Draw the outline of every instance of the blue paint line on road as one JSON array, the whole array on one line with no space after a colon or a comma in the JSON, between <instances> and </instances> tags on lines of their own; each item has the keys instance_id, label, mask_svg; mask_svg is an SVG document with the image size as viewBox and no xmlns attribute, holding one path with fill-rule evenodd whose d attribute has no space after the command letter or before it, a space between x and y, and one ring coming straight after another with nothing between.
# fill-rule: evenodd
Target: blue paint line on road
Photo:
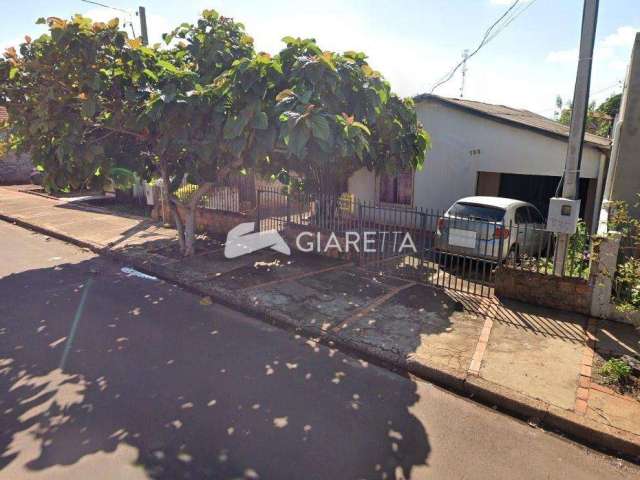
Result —
<instances>
[{"instance_id":1,"label":"blue paint line on road","mask_svg":"<svg viewBox=\"0 0 640 480\"><path fill-rule=\"evenodd\" d=\"M79 322L81 318L88 295L89 290L92 284L93 280L92 278L89 278L84 286L80 302L76 311L74 318L67 341L66 341L64 350L60 364L59 368L63 371L72 345L75 337Z\"/></svg>"}]
</instances>

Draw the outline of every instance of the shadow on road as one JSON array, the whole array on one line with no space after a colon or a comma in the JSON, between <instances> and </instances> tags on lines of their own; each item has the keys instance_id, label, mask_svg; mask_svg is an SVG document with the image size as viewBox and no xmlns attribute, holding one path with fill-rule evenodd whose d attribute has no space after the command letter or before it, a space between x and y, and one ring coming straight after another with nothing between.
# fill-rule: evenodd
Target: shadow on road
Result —
<instances>
[{"instance_id":1,"label":"shadow on road","mask_svg":"<svg viewBox=\"0 0 640 480\"><path fill-rule=\"evenodd\" d=\"M141 477L163 479L192 478L410 478L413 467L426 464L431 449L426 430L409 411L419 398L414 383L305 339L272 328L215 305L203 305L197 298L165 283L125 276L114 266L97 258L76 263L16 273L0 279L0 424L0 477L20 478L55 467L72 475L81 462L94 462L92 469L115 468L112 478L119 478L123 464L135 464L132 471ZM83 292L86 301L79 312ZM60 364L67 348L66 364Z\"/></svg>"}]
</instances>

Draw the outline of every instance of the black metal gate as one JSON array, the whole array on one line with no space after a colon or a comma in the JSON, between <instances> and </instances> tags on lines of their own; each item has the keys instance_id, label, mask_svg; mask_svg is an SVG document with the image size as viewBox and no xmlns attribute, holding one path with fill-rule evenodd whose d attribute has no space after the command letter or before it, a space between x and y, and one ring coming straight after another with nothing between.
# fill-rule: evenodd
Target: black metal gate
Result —
<instances>
[{"instance_id":1,"label":"black metal gate","mask_svg":"<svg viewBox=\"0 0 640 480\"><path fill-rule=\"evenodd\" d=\"M589 235L584 226L571 237L564 255L566 262L560 268L553 235L540 223L543 219L525 218L518 224L506 223L505 211L497 208L493 219L490 208L482 207L482 212L447 212L415 208L384 205L355 200L351 195L288 193L276 190L258 190L256 216L260 230L282 230L288 226L296 229L292 234L304 235L309 252L327 254L329 249L338 249L359 266L378 274L412 280L437 287L485 297L493 296L497 267L504 265L516 269L538 273L580 278L587 278L589 270Z\"/></svg>"},{"instance_id":2,"label":"black metal gate","mask_svg":"<svg viewBox=\"0 0 640 480\"><path fill-rule=\"evenodd\" d=\"M492 296L495 279L495 270L501 261L504 248L498 223L468 218L451 218L439 211L410 208L398 208L376 205L360 204L360 208L364 234L376 240L364 245L359 257L361 266L384 275L408 279L434 286L481 296Z\"/></svg>"},{"instance_id":3,"label":"black metal gate","mask_svg":"<svg viewBox=\"0 0 640 480\"><path fill-rule=\"evenodd\" d=\"M339 248L361 267L380 274L424 283L434 286L482 296L493 296L495 270L503 255L502 232L498 223L468 218L448 218L441 212L417 208L405 208L380 205L359 201L348 195L322 194L290 194L276 190L258 190L256 217L260 230L282 230L288 225L297 227L301 231L309 232L307 238L325 242L313 249L320 253L332 241L330 248Z\"/></svg>"}]
</instances>

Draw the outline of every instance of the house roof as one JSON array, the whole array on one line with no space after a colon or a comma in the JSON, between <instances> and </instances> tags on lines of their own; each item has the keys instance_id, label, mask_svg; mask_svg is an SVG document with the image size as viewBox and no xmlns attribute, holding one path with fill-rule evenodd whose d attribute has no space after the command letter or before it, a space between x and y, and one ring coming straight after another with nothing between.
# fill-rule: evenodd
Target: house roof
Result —
<instances>
[{"instance_id":1,"label":"house roof","mask_svg":"<svg viewBox=\"0 0 640 480\"><path fill-rule=\"evenodd\" d=\"M512 125L517 127L530 129L537 132L567 139L569 134L569 127L546 117L526 110L518 109L502 105L498 105L464 99L443 97L430 94L423 94L413 97L416 103L427 101L436 101L451 107L462 109L471 113L490 118L494 120ZM610 149L611 141L609 139L588 133L585 133L585 143L604 150Z\"/></svg>"},{"instance_id":2,"label":"house roof","mask_svg":"<svg viewBox=\"0 0 640 480\"><path fill-rule=\"evenodd\" d=\"M0 122L3 122L8 120L8 113L5 107L1 106L0 107Z\"/></svg>"}]
</instances>

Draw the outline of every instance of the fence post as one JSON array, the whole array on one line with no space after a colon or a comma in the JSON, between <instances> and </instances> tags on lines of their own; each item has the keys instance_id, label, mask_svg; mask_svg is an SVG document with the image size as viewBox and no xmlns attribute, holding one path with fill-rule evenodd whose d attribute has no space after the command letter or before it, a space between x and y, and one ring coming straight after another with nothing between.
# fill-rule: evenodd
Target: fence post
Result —
<instances>
[{"instance_id":1,"label":"fence post","mask_svg":"<svg viewBox=\"0 0 640 480\"><path fill-rule=\"evenodd\" d=\"M419 259L420 263L420 269L425 268L424 264L427 238L427 214L421 211L420 213L421 217L421 224L420 228L421 238L421 243Z\"/></svg>"},{"instance_id":2,"label":"fence post","mask_svg":"<svg viewBox=\"0 0 640 480\"><path fill-rule=\"evenodd\" d=\"M289 225L291 221L290 202L290 194L288 191L286 194L286 223L287 227Z\"/></svg>"},{"instance_id":3,"label":"fence post","mask_svg":"<svg viewBox=\"0 0 640 480\"><path fill-rule=\"evenodd\" d=\"M598 318L607 318L611 312L611 298L613 282L613 278L616 270L618 254L620 244L621 234L617 232L610 232L605 236L593 236L591 243L591 248L590 257L591 261L589 282L593 287L591 306L591 315Z\"/></svg>"},{"instance_id":4,"label":"fence post","mask_svg":"<svg viewBox=\"0 0 640 480\"><path fill-rule=\"evenodd\" d=\"M256 226L255 230L258 232L262 231L261 230L261 191L259 190L255 193L257 194L256 201L256 216L255 214L256 222Z\"/></svg>"}]
</instances>

